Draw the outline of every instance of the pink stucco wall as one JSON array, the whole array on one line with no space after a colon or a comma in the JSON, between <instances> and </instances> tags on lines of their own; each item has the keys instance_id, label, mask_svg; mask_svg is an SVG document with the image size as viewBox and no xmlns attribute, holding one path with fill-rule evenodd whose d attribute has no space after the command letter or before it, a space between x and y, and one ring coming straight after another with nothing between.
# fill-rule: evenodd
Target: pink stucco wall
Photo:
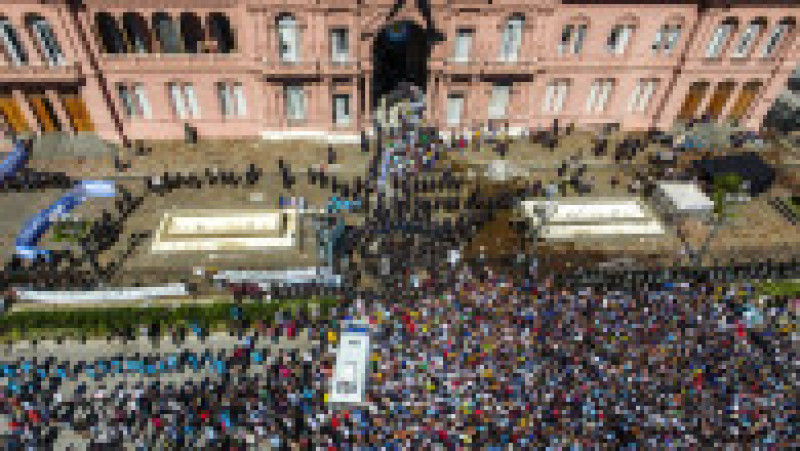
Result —
<instances>
[{"instance_id":1,"label":"pink stucco wall","mask_svg":"<svg viewBox=\"0 0 800 451\"><path fill-rule=\"evenodd\" d=\"M12 89L28 123L36 130L36 120L22 93L31 88L46 89L63 124L70 123L55 94L66 85L80 86L96 132L105 140L182 138L185 122L197 127L201 137L256 137L268 132L305 132L323 135L353 135L370 124L370 82L373 71L372 46L379 31L386 25L393 0L195 0L154 1L150 0L84 0L78 10L67 6L67 1L0 0L0 12L14 25L32 60L27 66L14 67L4 61L0 68L0 84ZM699 2L585 2L546 0L431 0L434 22L447 39L433 48L428 65L428 119L445 130L447 97L450 91L464 91L465 99L460 128L486 124L493 81L512 81L511 98L506 119L511 127L549 126L554 119L584 125L615 122L628 129L672 126L692 82L707 80L712 85L698 111L702 112L717 83L729 80L737 85L721 117L725 117L744 82L758 80L765 84L742 123L754 130L784 86L800 55L796 26L789 31L772 58L758 58L756 52L777 22L787 17L796 20L800 7L790 1L759 7L756 1L732 1L702 10ZM208 39L208 13L225 13L234 29L236 48L231 54L105 54L94 18L97 12L108 12L121 22L123 12L138 12L152 28L152 13L165 11L175 19L183 12L195 12L201 19ZM35 37L25 31L24 14L38 13L52 25L67 62L63 67L51 68L37 62ZM300 28L299 62L291 64L279 63L276 21L280 14L292 13ZM193 84L201 113L198 119L179 120L171 104L167 84L176 81ZM222 117L215 82L236 81L244 86L247 114L243 117ZM153 115L149 118L127 117L116 89L118 83L142 83ZM525 16L520 51L516 63L498 62L503 31L507 18L516 13ZM287 82L303 83L307 98L307 119L300 124L289 124L285 118L283 87ZM755 43L750 57L735 60L729 53L749 21L764 16L767 26ZM558 48L563 27L568 23L584 23L589 27L581 55L559 55ZM740 22L720 58L705 59L706 46L719 23L730 16ZM678 43L670 55L654 55L651 48L657 29L667 21L683 26ZM599 77L615 80L605 111L587 114L584 107L593 81ZM644 112L628 113L627 104L638 79L658 79L658 86ZM350 64L331 64L329 29L336 27L349 29ZM556 79L569 80L570 88L561 112L542 112L547 83ZM624 54L610 55L604 47L611 29L622 22L636 26ZM468 64L452 62L457 28L475 28ZM351 96L350 126L333 125L332 94L345 92ZM411 0L392 20L409 20L425 27L425 21Z\"/></svg>"}]
</instances>

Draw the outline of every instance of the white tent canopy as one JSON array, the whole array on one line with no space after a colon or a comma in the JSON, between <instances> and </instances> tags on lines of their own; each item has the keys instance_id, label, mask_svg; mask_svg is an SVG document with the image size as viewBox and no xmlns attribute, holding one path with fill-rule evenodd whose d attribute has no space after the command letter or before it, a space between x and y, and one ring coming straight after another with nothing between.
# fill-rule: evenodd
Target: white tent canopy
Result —
<instances>
[{"instance_id":1,"label":"white tent canopy","mask_svg":"<svg viewBox=\"0 0 800 451\"><path fill-rule=\"evenodd\" d=\"M690 182L679 182L666 181L657 183L657 189L654 197L657 203L670 214L678 215L697 214L704 215L709 214L713 211L714 205L713 201L702 191L696 183Z\"/></svg>"}]
</instances>

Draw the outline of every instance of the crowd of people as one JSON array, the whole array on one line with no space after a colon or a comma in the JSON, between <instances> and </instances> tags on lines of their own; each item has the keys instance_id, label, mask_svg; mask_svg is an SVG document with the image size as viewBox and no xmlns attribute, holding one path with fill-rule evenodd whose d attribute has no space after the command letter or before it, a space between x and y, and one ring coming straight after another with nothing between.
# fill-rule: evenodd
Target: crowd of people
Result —
<instances>
[{"instance_id":1,"label":"crowd of people","mask_svg":"<svg viewBox=\"0 0 800 451\"><path fill-rule=\"evenodd\" d=\"M121 441L149 449L168 443L179 447L204 446L242 449L246 446L365 449L379 445L397 449L459 448L481 445L492 449L590 446L704 448L731 445L787 447L796 435L796 381L791 369L797 356L785 320L795 307L787 299L762 309L759 322L742 312L754 296L748 286L722 287L714 284L652 288L633 292L554 288L550 281L525 276L472 270L466 266L421 280L395 293L397 297L354 301L331 320L282 321L267 331L254 325L240 346L216 353L185 350L174 355L117 357L80 363L50 360L3 362L4 388L0 411L10 418L15 443L41 446L67 428L97 443ZM365 406L334 409L326 402L340 321L353 317L367 318L371 325L372 345ZM180 386L141 379L107 389L78 389L71 394L62 389L67 380L83 377L97 384L119 372L152 374L186 371L201 376ZM276 335L310 334L313 343L308 351L277 350L258 339Z\"/></svg>"}]
</instances>

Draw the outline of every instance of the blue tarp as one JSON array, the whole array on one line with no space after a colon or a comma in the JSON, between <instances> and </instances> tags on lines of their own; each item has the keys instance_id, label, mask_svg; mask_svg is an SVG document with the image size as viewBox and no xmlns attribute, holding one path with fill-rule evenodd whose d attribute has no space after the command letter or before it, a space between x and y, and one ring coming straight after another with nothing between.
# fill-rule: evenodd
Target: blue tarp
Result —
<instances>
[{"instance_id":1,"label":"blue tarp","mask_svg":"<svg viewBox=\"0 0 800 451\"><path fill-rule=\"evenodd\" d=\"M2 182L14 175L26 164L28 159L30 148L26 141L20 141L15 142L12 150L4 161L0 165L0 182Z\"/></svg>"}]
</instances>

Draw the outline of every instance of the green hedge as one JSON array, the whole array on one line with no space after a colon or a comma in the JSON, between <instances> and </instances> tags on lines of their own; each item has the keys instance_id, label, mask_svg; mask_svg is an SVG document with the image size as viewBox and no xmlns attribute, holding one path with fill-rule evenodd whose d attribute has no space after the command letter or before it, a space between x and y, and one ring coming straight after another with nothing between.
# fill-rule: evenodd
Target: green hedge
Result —
<instances>
[{"instance_id":1,"label":"green hedge","mask_svg":"<svg viewBox=\"0 0 800 451\"><path fill-rule=\"evenodd\" d=\"M307 308L309 304L318 304L321 316L327 316L330 308L340 301L329 299L322 300L283 300L270 303L246 303L238 304L231 302L185 305L174 308L167 307L135 308L130 307L93 309L13 312L0 317L0 335L19 335L39 331L72 331L89 335L105 333L117 328L135 327L157 323L165 326L172 325L188 325L195 323L206 329L233 321L231 314L231 308L238 305L242 312L241 319L253 322L260 320L270 324L278 310L297 312L301 308Z\"/></svg>"}]
</instances>

